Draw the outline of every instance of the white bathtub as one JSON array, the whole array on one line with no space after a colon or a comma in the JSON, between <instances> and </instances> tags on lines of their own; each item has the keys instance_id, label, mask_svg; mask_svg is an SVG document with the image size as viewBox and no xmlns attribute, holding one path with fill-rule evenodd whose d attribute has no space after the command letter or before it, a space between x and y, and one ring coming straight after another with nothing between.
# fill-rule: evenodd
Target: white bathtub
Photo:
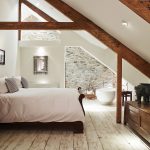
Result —
<instances>
[{"instance_id":1,"label":"white bathtub","mask_svg":"<svg viewBox=\"0 0 150 150\"><path fill-rule=\"evenodd\" d=\"M97 89L96 92L97 99L99 100L101 104L105 105L109 105L112 104L115 98L116 89L114 88L100 88L102 89Z\"/></svg>"}]
</instances>

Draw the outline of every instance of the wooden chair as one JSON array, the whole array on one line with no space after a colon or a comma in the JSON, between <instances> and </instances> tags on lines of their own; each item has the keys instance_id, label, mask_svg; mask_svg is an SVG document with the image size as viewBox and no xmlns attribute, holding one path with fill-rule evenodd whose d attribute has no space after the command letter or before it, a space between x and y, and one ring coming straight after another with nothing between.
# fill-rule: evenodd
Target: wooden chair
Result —
<instances>
[{"instance_id":1,"label":"wooden chair","mask_svg":"<svg viewBox=\"0 0 150 150\"><path fill-rule=\"evenodd\" d=\"M132 91L122 91L122 104L123 106L126 100L127 102L128 96L130 99L131 102L132 100Z\"/></svg>"}]
</instances>

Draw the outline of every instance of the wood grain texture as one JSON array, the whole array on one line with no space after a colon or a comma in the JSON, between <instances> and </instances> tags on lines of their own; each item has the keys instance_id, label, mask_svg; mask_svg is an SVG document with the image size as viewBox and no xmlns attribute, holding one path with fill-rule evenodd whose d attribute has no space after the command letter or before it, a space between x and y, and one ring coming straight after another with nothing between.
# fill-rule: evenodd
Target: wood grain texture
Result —
<instances>
[{"instance_id":1,"label":"wood grain texture","mask_svg":"<svg viewBox=\"0 0 150 150\"><path fill-rule=\"evenodd\" d=\"M50 131L39 131L38 130L37 135L33 141L31 146L30 146L29 150L40 150L44 149L47 143L51 133Z\"/></svg>"},{"instance_id":2,"label":"wood grain texture","mask_svg":"<svg viewBox=\"0 0 150 150\"><path fill-rule=\"evenodd\" d=\"M117 56L117 106L116 117L116 121L117 123L121 123L122 117L121 112L122 114L122 103L121 99L122 95L122 55L121 51L120 51Z\"/></svg>"},{"instance_id":3,"label":"wood grain texture","mask_svg":"<svg viewBox=\"0 0 150 150\"><path fill-rule=\"evenodd\" d=\"M122 57L126 60L132 65L144 74L149 77L150 77L150 63L146 61L145 60L130 49L124 45L119 41L113 37L105 31L99 27L87 18L72 8L70 6L59 0L45 0L59 10L75 22L73 23L70 22L64 23L65 22L59 23L54 22L50 23L41 23L37 22L29 23L27 22L26 24L22 22L23 23L7 22L0 22L0 30L21 30L19 29L26 30L55 30L59 29L59 30L63 29L70 30L85 30L89 32L91 34L110 48L117 53L118 53L119 49L123 51Z\"/></svg>"},{"instance_id":4,"label":"wood grain texture","mask_svg":"<svg viewBox=\"0 0 150 150\"><path fill-rule=\"evenodd\" d=\"M55 30L59 29L60 30L83 30L84 28L81 24L72 22L0 22L0 30Z\"/></svg>"},{"instance_id":5,"label":"wood grain texture","mask_svg":"<svg viewBox=\"0 0 150 150\"><path fill-rule=\"evenodd\" d=\"M98 100L91 101L89 100L84 100L84 105L86 114L85 117L85 132L82 134L75 134L71 131L60 130L56 129L54 130L42 128L36 129L34 128L30 130L26 128L18 130L9 130L11 129L4 130L0 129L0 149L3 150L40 150L148 150L148 149L139 138L134 134L128 128L122 124L116 124L115 119L115 106L101 106Z\"/></svg>"},{"instance_id":6,"label":"wood grain texture","mask_svg":"<svg viewBox=\"0 0 150 150\"><path fill-rule=\"evenodd\" d=\"M143 18L143 19L149 23L150 23L150 1L148 0L120 0L120 2L122 2L124 4L138 15Z\"/></svg>"},{"instance_id":7,"label":"wood grain texture","mask_svg":"<svg viewBox=\"0 0 150 150\"><path fill-rule=\"evenodd\" d=\"M126 102L125 117L124 116L125 120L125 123L135 131L139 133L143 138L149 142L149 147L150 145L150 104L148 105L138 104L138 103L134 101L132 102Z\"/></svg>"},{"instance_id":8,"label":"wood grain texture","mask_svg":"<svg viewBox=\"0 0 150 150\"><path fill-rule=\"evenodd\" d=\"M71 19L71 20L76 22L80 22L83 21L81 22L85 21L86 23L87 19L88 18L86 18L81 14L77 11L62 1L58 0L44 0L46 1L52 5L54 7L59 10L65 15Z\"/></svg>"},{"instance_id":9,"label":"wood grain texture","mask_svg":"<svg viewBox=\"0 0 150 150\"><path fill-rule=\"evenodd\" d=\"M71 7L65 3L59 0L45 0L57 9L61 11L63 14L67 16L75 22L80 22L80 24L84 26L85 24L85 30L87 31L95 37L106 45L118 54L119 50L123 51L122 56L122 57L139 70L144 74L149 77L150 77L150 69L147 68L150 68L150 63L149 63L130 49L124 45L119 41L113 37L108 33L94 23L84 16Z\"/></svg>"},{"instance_id":10,"label":"wood grain texture","mask_svg":"<svg viewBox=\"0 0 150 150\"><path fill-rule=\"evenodd\" d=\"M126 60L136 68L138 69L144 74L149 77L150 77L150 64L141 57L124 45L119 41L113 37L105 31L99 27L87 18L78 12L68 5L61 1L57 0L45 0L57 9L61 11L63 14L67 16L71 19L76 22L80 22L82 24L87 25L87 27L85 27L86 32L87 31L110 48L115 52L118 54L118 67L117 65L118 70L117 85L118 83L117 94L117 108L116 121L117 123L121 123L121 101L122 83L122 58L124 58ZM121 57L120 55L121 53Z\"/></svg>"}]
</instances>

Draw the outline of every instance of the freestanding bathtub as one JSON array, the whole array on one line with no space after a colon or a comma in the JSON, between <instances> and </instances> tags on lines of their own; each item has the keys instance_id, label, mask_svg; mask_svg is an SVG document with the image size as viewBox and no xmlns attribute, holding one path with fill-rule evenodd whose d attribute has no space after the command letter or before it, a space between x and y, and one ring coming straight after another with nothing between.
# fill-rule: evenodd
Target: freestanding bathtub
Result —
<instances>
[{"instance_id":1,"label":"freestanding bathtub","mask_svg":"<svg viewBox=\"0 0 150 150\"><path fill-rule=\"evenodd\" d=\"M106 105L111 105L113 102L115 98L116 93L116 89L114 88L100 88L102 89L97 89L96 92L97 99L99 100L101 104Z\"/></svg>"}]
</instances>

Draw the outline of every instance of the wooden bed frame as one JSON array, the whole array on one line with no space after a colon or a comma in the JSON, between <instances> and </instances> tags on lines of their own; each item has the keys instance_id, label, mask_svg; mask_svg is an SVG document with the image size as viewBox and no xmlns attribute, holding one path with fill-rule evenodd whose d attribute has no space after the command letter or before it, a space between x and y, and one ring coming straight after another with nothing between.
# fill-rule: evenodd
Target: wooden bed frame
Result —
<instances>
[{"instance_id":1,"label":"wooden bed frame","mask_svg":"<svg viewBox=\"0 0 150 150\"><path fill-rule=\"evenodd\" d=\"M76 121L74 122L43 122L45 123L41 122L23 122L7 123L0 123L0 129L4 130L4 129L8 130L6 129L18 129L16 130L23 129L39 129L43 128L44 130L47 129L54 129L69 130L73 131L75 133L83 133L84 129L84 125L82 121ZM78 100L79 98L79 101L81 105L84 115L85 115L85 111L84 110L82 101L85 96L84 94L80 94Z\"/></svg>"}]
</instances>

